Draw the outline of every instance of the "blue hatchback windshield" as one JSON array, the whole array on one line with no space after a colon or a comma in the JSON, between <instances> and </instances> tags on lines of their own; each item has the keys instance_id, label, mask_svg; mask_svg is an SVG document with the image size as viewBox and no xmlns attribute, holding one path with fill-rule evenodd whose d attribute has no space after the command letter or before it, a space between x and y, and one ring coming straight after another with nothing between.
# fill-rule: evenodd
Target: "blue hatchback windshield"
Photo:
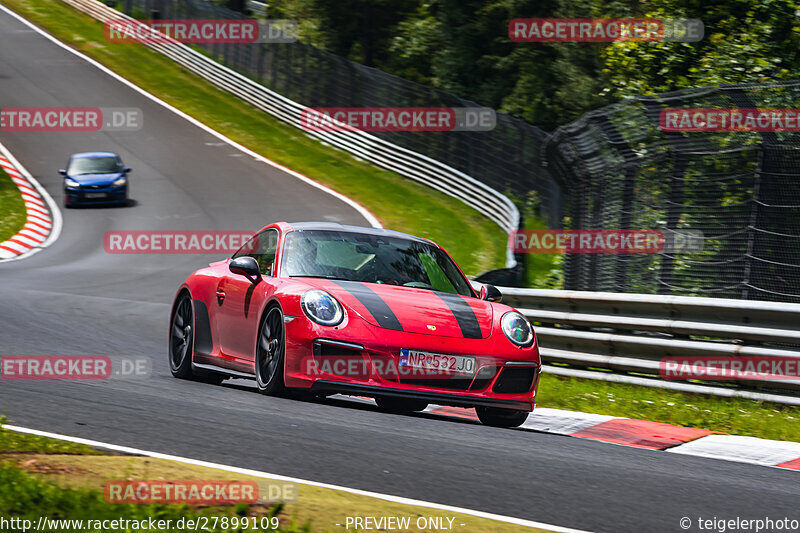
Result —
<instances>
[{"instance_id":1,"label":"blue hatchback windshield","mask_svg":"<svg viewBox=\"0 0 800 533\"><path fill-rule=\"evenodd\" d=\"M293 277L313 277L405 286L439 291L468 296L474 295L467 281L447 255L439 248L426 242L390 236L323 230L305 230L288 233L284 243L283 274Z\"/></svg>"},{"instance_id":2,"label":"blue hatchback windshield","mask_svg":"<svg viewBox=\"0 0 800 533\"><path fill-rule=\"evenodd\" d=\"M68 175L102 174L121 172L121 166L119 160L113 157L98 157L96 158L76 158L72 160L67 171Z\"/></svg>"}]
</instances>

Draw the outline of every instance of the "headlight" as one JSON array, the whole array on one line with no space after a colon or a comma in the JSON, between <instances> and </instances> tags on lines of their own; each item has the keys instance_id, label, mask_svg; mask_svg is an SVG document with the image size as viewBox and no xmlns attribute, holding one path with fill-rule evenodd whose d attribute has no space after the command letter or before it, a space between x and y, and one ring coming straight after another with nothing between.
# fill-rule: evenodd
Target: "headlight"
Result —
<instances>
[{"instance_id":1,"label":"headlight","mask_svg":"<svg viewBox=\"0 0 800 533\"><path fill-rule=\"evenodd\" d=\"M342 322L344 315L342 307L336 299L325 291L314 289L306 292L301 299L301 305L305 313L314 321L322 325L329 326L335 326Z\"/></svg>"},{"instance_id":2,"label":"headlight","mask_svg":"<svg viewBox=\"0 0 800 533\"><path fill-rule=\"evenodd\" d=\"M64 182L66 187L73 188L79 188L80 184L76 181L69 178L65 178Z\"/></svg>"},{"instance_id":3,"label":"headlight","mask_svg":"<svg viewBox=\"0 0 800 533\"><path fill-rule=\"evenodd\" d=\"M121 186L126 184L126 179L125 177L121 177L113 182L112 185L113 186Z\"/></svg>"},{"instance_id":4,"label":"headlight","mask_svg":"<svg viewBox=\"0 0 800 533\"><path fill-rule=\"evenodd\" d=\"M515 311L509 311L501 319L501 327L506 337L513 343L518 346L525 347L532 344L534 335L533 330L528 321L519 313Z\"/></svg>"}]
</instances>

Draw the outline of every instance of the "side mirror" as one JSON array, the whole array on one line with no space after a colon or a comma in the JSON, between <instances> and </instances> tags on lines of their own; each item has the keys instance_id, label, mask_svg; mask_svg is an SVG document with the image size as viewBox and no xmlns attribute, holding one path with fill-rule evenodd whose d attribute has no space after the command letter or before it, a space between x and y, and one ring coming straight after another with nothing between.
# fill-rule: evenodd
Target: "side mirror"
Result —
<instances>
[{"instance_id":1,"label":"side mirror","mask_svg":"<svg viewBox=\"0 0 800 533\"><path fill-rule=\"evenodd\" d=\"M247 256L243 256L231 260L229 263L229 269L232 273L242 275L251 278L260 279L261 276L259 267L257 262L253 257Z\"/></svg>"},{"instance_id":2,"label":"side mirror","mask_svg":"<svg viewBox=\"0 0 800 533\"><path fill-rule=\"evenodd\" d=\"M123 173L128 173L132 171L133 170L129 167L124 167L122 170Z\"/></svg>"},{"instance_id":3,"label":"side mirror","mask_svg":"<svg viewBox=\"0 0 800 533\"><path fill-rule=\"evenodd\" d=\"M67 174L67 173L66 169L59 169L59 174L66 176Z\"/></svg>"},{"instance_id":4,"label":"side mirror","mask_svg":"<svg viewBox=\"0 0 800 533\"><path fill-rule=\"evenodd\" d=\"M481 286L480 295L480 299L487 301L494 302L501 302L502 298L502 293L493 285L489 284L485 284Z\"/></svg>"}]
</instances>

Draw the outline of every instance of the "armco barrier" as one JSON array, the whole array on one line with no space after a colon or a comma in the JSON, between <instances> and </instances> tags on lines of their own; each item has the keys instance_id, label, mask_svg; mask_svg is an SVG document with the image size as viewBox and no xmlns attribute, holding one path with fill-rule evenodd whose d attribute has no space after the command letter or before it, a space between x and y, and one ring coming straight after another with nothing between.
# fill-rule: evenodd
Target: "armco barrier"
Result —
<instances>
[{"instance_id":1,"label":"armco barrier","mask_svg":"<svg viewBox=\"0 0 800 533\"><path fill-rule=\"evenodd\" d=\"M744 355L799 356L800 335L794 329L800 322L800 304L790 304L688 297L503 288L504 301L518 308L532 321L539 324L536 329L544 361L552 363L566 363L569 367L547 365L546 370L551 373L719 395L760 399L800 405L800 383L787 381L766 383L770 387L784 390L777 394L744 389L755 384L745 383L733 388L718 384L676 383L658 379L658 360L669 355ZM511 201L496 190L449 166L361 131L305 133L362 159L391 170L463 201L495 222L508 234L519 226L519 213ZM256 107L299 129L303 105L286 98L220 64L180 43L147 43L148 47L163 54L189 70ZM95 0L62 0L102 22L124 18L133 20ZM764 343L772 346L764 347L744 343ZM611 373L591 370L596 368L615 371ZM509 267L514 263L513 255L509 252ZM796 345L788 348L779 346L787 343Z\"/></svg>"},{"instance_id":2,"label":"armco barrier","mask_svg":"<svg viewBox=\"0 0 800 533\"><path fill-rule=\"evenodd\" d=\"M317 132L305 131L308 135L378 166L391 170L462 201L495 222L508 234L519 227L519 213L515 205L506 196L477 180L455 169L416 152L402 148L362 131L349 131ZM145 43L148 47L163 54L190 71L258 108L295 127L301 128L301 112L306 106L291 100L216 62L182 43ZM95 0L62 0L66 3L102 22L122 19L135 20ZM510 249L507 255L507 266L513 266L515 261Z\"/></svg>"},{"instance_id":3,"label":"armco barrier","mask_svg":"<svg viewBox=\"0 0 800 533\"><path fill-rule=\"evenodd\" d=\"M558 374L726 396L738 396L800 405L800 380L784 380L749 382L681 382L660 380L659 361L668 356L711 357L763 356L800 358L800 304L678 296L506 288L501 288L503 302L515 307L534 323L546 371Z\"/></svg>"}]
</instances>

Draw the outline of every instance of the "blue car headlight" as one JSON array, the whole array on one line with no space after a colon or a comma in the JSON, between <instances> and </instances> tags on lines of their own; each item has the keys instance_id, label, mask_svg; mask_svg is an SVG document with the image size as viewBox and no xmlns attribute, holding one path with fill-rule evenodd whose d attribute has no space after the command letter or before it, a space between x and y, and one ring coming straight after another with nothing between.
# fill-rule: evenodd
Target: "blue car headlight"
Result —
<instances>
[{"instance_id":1,"label":"blue car headlight","mask_svg":"<svg viewBox=\"0 0 800 533\"><path fill-rule=\"evenodd\" d=\"M123 176L116 180L112 183L112 186L116 187L125 185L127 181L126 179L127 178Z\"/></svg>"},{"instance_id":2,"label":"blue car headlight","mask_svg":"<svg viewBox=\"0 0 800 533\"><path fill-rule=\"evenodd\" d=\"M332 296L323 290L313 289L306 292L301 299L301 306L308 317L316 323L326 326L335 326L341 323L344 317L344 313L342 308L338 301Z\"/></svg>"},{"instance_id":3,"label":"blue car headlight","mask_svg":"<svg viewBox=\"0 0 800 533\"><path fill-rule=\"evenodd\" d=\"M79 188L80 184L76 181L70 178L65 178L64 183L66 187L71 188Z\"/></svg>"},{"instance_id":4,"label":"blue car headlight","mask_svg":"<svg viewBox=\"0 0 800 533\"><path fill-rule=\"evenodd\" d=\"M501 317L501 328L506 337L514 344L521 347L526 347L532 344L534 336L533 330L526 318L516 311L509 311Z\"/></svg>"}]
</instances>

